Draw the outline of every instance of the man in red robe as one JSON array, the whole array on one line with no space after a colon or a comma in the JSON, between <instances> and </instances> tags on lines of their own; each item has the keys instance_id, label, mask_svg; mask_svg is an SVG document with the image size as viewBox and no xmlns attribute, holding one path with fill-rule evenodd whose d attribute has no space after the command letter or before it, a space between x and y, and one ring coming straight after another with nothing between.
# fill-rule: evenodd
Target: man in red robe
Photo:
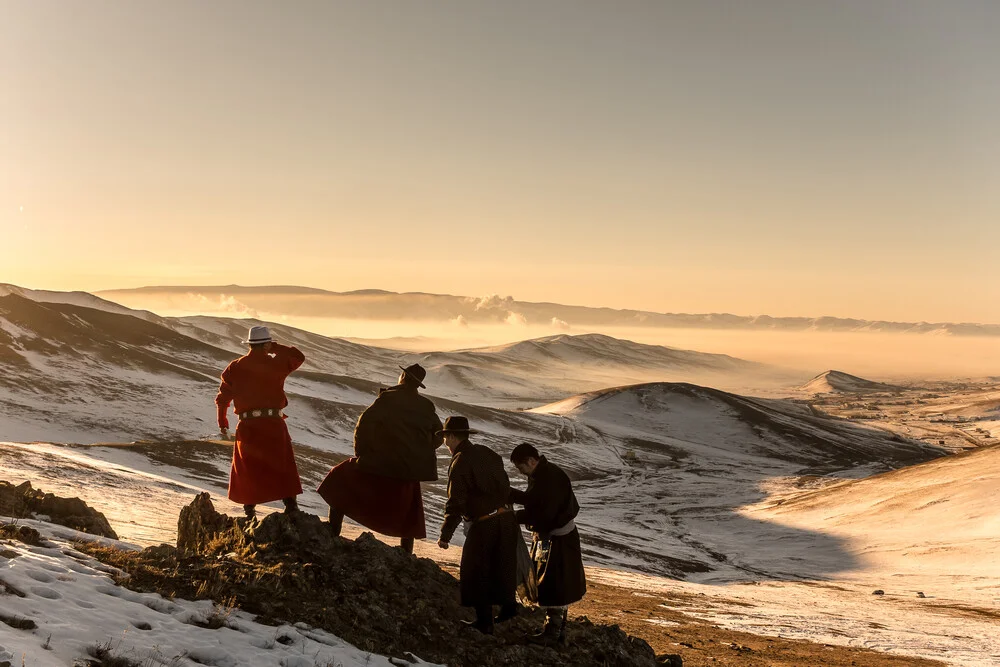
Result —
<instances>
[{"instance_id":1,"label":"man in red robe","mask_svg":"<svg viewBox=\"0 0 1000 667\"><path fill-rule=\"evenodd\" d=\"M330 506L330 524L335 535L340 534L344 517L348 516L362 525L382 534L401 538L401 547L412 554L415 540L426 537L425 521L420 482L437 480L436 450L444 441L439 431L442 427L433 403L418 393L427 372L419 364L403 368L397 386L381 389L374 403L365 410L358 420L354 435L355 457L343 462L330 471L318 491Z\"/></svg>"},{"instance_id":2,"label":"man in red robe","mask_svg":"<svg viewBox=\"0 0 1000 667\"><path fill-rule=\"evenodd\" d=\"M302 490L283 410L289 404L283 388L285 379L305 361L304 354L294 347L281 345L272 340L267 326L253 326L245 343L250 347L248 354L230 363L221 376L222 380L216 400L220 431L226 436L229 426L227 412L231 402L238 417L228 494L229 499L244 506L244 512L249 519L255 518L257 504L283 499L286 513L298 511L296 497Z\"/></svg>"}]
</instances>

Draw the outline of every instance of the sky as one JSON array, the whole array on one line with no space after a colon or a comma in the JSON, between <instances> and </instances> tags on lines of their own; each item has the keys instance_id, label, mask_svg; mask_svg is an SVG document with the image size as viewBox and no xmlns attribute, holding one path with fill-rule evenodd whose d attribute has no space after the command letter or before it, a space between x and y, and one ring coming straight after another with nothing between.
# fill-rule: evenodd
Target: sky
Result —
<instances>
[{"instance_id":1,"label":"sky","mask_svg":"<svg viewBox=\"0 0 1000 667\"><path fill-rule=\"evenodd\" d=\"M1000 76L1000 3L926 0L701 2L549 0L398 2L66 2L0 0L0 281L36 288L97 290L163 284L295 284L341 291L368 288L472 295L509 294L519 299L676 312L833 316L904 320L1000 322L1000 284L995 267L1000 247Z\"/></svg>"}]
</instances>

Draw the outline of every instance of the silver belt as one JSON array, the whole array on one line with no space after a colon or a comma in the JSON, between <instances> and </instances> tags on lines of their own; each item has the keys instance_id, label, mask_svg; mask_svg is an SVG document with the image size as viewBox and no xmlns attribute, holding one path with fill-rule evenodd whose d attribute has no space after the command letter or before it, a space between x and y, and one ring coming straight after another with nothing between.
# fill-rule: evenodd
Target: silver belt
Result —
<instances>
[{"instance_id":1,"label":"silver belt","mask_svg":"<svg viewBox=\"0 0 1000 667\"><path fill-rule=\"evenodd\" d=\"M271 408L266 408L264 409L256 409L243 412L238 415L240 420L267 417L284 417L283 409Z\"/></svg>"}]
</instances>

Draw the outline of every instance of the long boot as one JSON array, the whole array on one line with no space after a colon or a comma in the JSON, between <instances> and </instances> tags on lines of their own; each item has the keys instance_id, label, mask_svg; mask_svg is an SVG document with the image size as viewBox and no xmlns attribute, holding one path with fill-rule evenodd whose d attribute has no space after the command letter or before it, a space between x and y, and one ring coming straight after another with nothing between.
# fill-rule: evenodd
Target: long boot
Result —
<instances>
[{"instance_id":1,"label":"long boot","mask_svg":"<svg viewBox=\"0 0 1000 667\"><path fill-rule=\"evenodd\" d=\"M415 538L409 537L411 538L400 538L400 544L401 548L406 552L413 555L414 548Z\"/></svg>"},{"instance_id":2,"label":"long boot","mask_svg":"<svg viewBox=\"0 0 1000 667\"><path fill-rule=\"evenodd\" d=\"M561 621L559 627L559 632L557 640L560 645L565 646L567 642L566 637L566 632L568 617L568 608L563 607L561 610L560 617L561 615Z\"/></svg>"},{"instance_id":3,"label":"long boot","mask_svg":"<svg viewBox=\"0 0 1000 667\"><path fill-rule=\"evenodd\" d=\"M561 641L560 636L564 637L566 617L566 609L561 608L550 607L546 609L546 618L541 632L529 635L528 640L532 643L547 645L551 645Z\"/></svg>"},{"instance_id":4,"label":"long boot","mask_svg":"<svg viewBox=\"0 0 1000 667\"><path fill-rule=\"evenodd\" d=\"M476 613L476 621L461 621L462 625L469 628L475 629L484 634L490 635L494 634L493 608L492 605L478 605L475 607Z\"/></svg>"},{"instance_id":5,"label":"long boot","mask_svg":"<svg viewBox=\"0 0 1000 667\"><path fill-rule=\"evenodd\" d=\"M283 501L285 508L284 513L289 514L296 513L300 511L298 505L297 500L294 496L292 497L284 498Z\"/></svg>"},{"instance_id":6,"label":"long boot","mask_svg":"<svg viewBox=\"0 0 1000 667\"><path fill-rule=\"evenodd\" d=\"M329 522L331 533L335 536L340 536L342 530L343 522L345 515L331 507L329 514Z\"/></svg>"}]
</instances>

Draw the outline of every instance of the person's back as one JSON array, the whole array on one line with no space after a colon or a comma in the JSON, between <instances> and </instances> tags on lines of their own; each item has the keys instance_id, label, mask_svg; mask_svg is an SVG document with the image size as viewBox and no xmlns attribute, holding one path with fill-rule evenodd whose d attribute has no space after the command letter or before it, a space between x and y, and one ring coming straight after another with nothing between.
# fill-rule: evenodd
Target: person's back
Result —
<instances>
[{"instance_id":1,"label":"person's back","mask_svg":"<svg viewBox=\"0 0 1000 667\"><path fill-rule=\"evenodd\" d=\"M332 533L340 535L345 516L379 533L399 537L402 548L412 553L415 540L426 537L425 519L420 482L437 480L437 462L436 451L443 439L437 432L441 427L433 402L419 394L426 372L418 363L402 368L398 385L381 391L376 399L360 416L355 429L355 456L332 468L317 491L330 506L330 522Z\"/></svg>"},{"instance_id":2,"label":"person's back","mask_svg":"<svg viewBox=\"0 0 1000 667\"><path fill-rule=\"evenodd\" d=\"M506 505L510 492L510 482L501 456L486 446L466 441L453 459L451 466L451 477L453 485L464 482L467 493L465 498L463 519L473 521L480 517Z\"/></svg>"},{"instance_id":3,"label":"person's back","mask_svg":"<svg viewBox=\"0 0 1000 667\"><path fill-rule=\"evenodd\" d=\"M511 497L515 497L526 507L518 512L518 519L532 530L545 535L569 523L579 514L580 507L573 490L571 481L563 469L540 455L537 466L529 478L527 494L514 493Z\"/></svg>"},{"instance_id":4,"label":"person's back","mask_svg":"<svg viewBox=\"0 0 1000 667\"><path fill-rule=\"evenodd\" d=\"M574 522L580 510L569 476L557 465L550 462L530 443L522 443L511 452L511 462L529 479L527 491L512 489L510 495L512 502L523 504L525 508L516 512L517 521L526 525L533 531L537 579L537 603L546 609L546 622L542 631L532 636L530 640L544 643L565 641L565 629L568 605L581 599L586 594L586 576L582 560L582 551L579 532Z\"/></svg>"},{"instance_id":5,"label":"person's back","mask_svg":"<svg viewBox=\"0 0 1000 667\"><path fill-rule=\"evenodd\" d=\"M394 478L418 481L434 481L438 479L436 451L441 441L435 432L442 427L433 403L418 393L417 387L411 384L400 384L381 391L375 402L362 414L355 430L355 453L360 468L367 472Z\"/></svg>"},{"instance_id":6,"label":"person's back","mask_svg":"<svg viewBox=\"0 0 1000 667\"><path fill-rule=\"evenodd\" d=\"M245 343L251 347L248 353L229 364L222 374L216 401L220 431L226 437L229 428L228 411L231 402L239 419L236 431L228 497L243 506L248 519L256 516L256 504L282 499L287 511L298 511L296 496L302 492L290 436L284 421L283 409L289 405L284 389L285 378L305 361L305 357L298 349L274 342L267 327L253 326Z\"/></svg>"},{"instance_id":7,"label":"person's back","mask_svg":"<svg viewBox=\"0 0 1000 667\"><path fill-rule=\"evenodd\" d=\"M441 432L452 456L449 472L446 504L438 546L447 549L458 525L464 521L467 529L460 567L460 596L462 605L476 608L476 620L469 625L490 635L494 627L493 605L501 605L499 621L509 620L517 615L515 592L517 581L517 543L519 539L519 529L513 514L507 507L510 485L503 459L488 447L472 443L468 438L476 430L470 429L466 417L452 416L447 419Z\"/></svg>"},{"instance_id":8,"label":"person's back","mask_svg":"<svg viewBox=\"0 0 1000 667\"><path fill-rule=\"evenodd\" d=\"M261 348L251 349L247 354L232 362L223 373L220 394L232 401L234 409L237 414L257 409L277 408L281 409L287 407L288 401L284 391L284 383L287 377L304 362L304 355L297 349L272 342L267 352Z\"/></svg>"}]
</instances>

